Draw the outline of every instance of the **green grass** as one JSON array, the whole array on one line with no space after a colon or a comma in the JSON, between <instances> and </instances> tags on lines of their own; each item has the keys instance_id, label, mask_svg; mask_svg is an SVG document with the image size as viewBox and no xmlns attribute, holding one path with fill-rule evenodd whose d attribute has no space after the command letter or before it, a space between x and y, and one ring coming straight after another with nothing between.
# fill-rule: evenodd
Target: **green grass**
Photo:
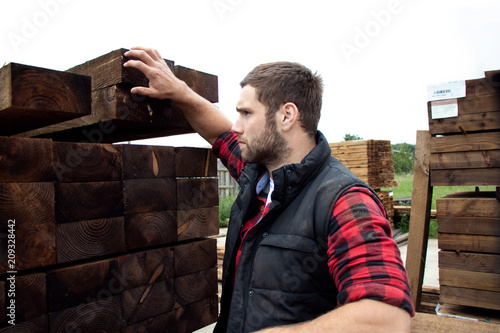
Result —
<instances>
[{"instance_id":1,"label":"green grass","mask_svg":"<svg viewBox=\"0 0 500 333\"><path fill-rule=\"evenodd\" d=\"M411 197L413 188L413 174L400 174L395 176L398 186L394 188L386 188L382 190L393 190L393 198ZM440 198L452 193L475 191L476 186L435 186L433 188L431 204L431 210L436 210L436 199ZM434 238L437 237L437 222L431 219L429 229L429 236ZM403 218L402 221L398 222L395 227L400 229L404 232L407 232L409 227L409 223L408 219ZM495 191L495 186L479 186L479 191Z\"/></svg>"},{"instance_id":2,"label":"green grass","mask_svg":"<svg viewBox=\"0 0 500 333\"><path fill-rule=\"evenodd\" d=\"M219 227L224 228L228 227L228 221L230 214L230 210L233 203L236 198L235 196L228 196L222 197L223 196L219 197Z\"/></svg>"}]
</instances>

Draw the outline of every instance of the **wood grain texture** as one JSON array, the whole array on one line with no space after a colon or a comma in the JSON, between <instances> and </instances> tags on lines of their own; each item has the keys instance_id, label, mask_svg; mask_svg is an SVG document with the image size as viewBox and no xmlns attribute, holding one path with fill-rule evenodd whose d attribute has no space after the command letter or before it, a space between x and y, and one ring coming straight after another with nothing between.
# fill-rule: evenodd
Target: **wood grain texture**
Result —
<instances>
[{"instance_id":1,"label":"wood grain texture","mask_svg":"<svg viewBox=\"0 0 500 333\"><path fill-rule=\"evenodd\" d=\"M26 269L51 265L56 263L55 242L54 183L0 183L0 233L7 235L9 222L10 220L15 221L16 250L15 269L19 271ZM0 275L12 269L7 269L7 251L2 251L0 255ZM3 249L7 249L7 238L2 237L0 242Z\"/></svg>"},{"instance_id":2,"label":"wood grain texture","mask_svg":"<svg viewBox=\"0 0 500 333\"><path fill-rule=\"evenodd\" d=\"M124 221L124 217L116 217L82 221L64 223L56 225L57 263L61 263L96 257L125 251Z\"/></svg>"},{"instance_id":3,"label":"wood grain texture","mask_svg":"<svg viewBox=\"0 0 500 333\"><path fill-rule=\"evenodd\" d=\"M89 182L67 183L55 183L56 217L56 221L59 223L97 219L112 217L123 216L123 197L122 182L118 181L108 181L104 182Z\"/></svg>"},{"instance_id":4,"label":"wood grain texture","mask_svg":"<svg viewBox=\"0 0 500 333\"><path fill-rule=\"evenodd\" d=\"M185 67L176 65L174 68L174 73L177 77L183 81L192 89L197 93L209 101L216 104L219 100L218 93L218 77L214 75L192 69Z\"/></svg>"},{"instance_id":5,"label":"wood grain texture","mask_svg":"<svg viewBox=\"0 0 500 333\"><path fill-rule=\"evenodd\" d=\"M218 317L218 300L216 295L202 300L176 309L177 319L177 332L192 332L207 326L217 321Z\"/></svg>"},{"instance_id":6,"label":"wood grain texture","mask_svg":"<svg viewBox=\"0 0 500 333\"><path fill-rule=\"evenodd\" d=\"M22 275L16 276L16 294L15 298L16 304L16 322L20 322L34 319L47 313L47 306L46 301L47 297L46 282L46 273L33 273L35 274Z\"/></svg>"},{"instance_id":7,"label":"wood grain texture","mask_svg":"<svg viewBox=\"0 0 500 333\"><path fill-rule=\"evenodd\" d=\"M415 163L413 181L411 215L411 219L407 250L406 265L413 304L417 312L419 309L427 249L428 236L432 193L432 188L430 182L430 169L429 165L430 161L430 135L428 131L417 131L417 142L415 154Z\"/></svg>"},{"instance_id":8,"label":"wood grain texture","mask_svg":"<svg viewBox=\"0 0 500 333\"><path fill-rule=\"evenodd\" d=\"M460 152L492 150L496 150L500 149L500 135L496 132L486 132L482 133L476 133L464 135L459 135L436 137L432 137L430 140L430 150L431 154L437 153Z\"/></svg>"},{"instance_id":9,"label":"wood grain texture","mask_svg":"<svg viewBox=\"0 0 500 333\"><path fill-rule=\"evenodd\" d=\"M160 100L152 99L130 93L130 87L122 85L116 85L97 90L92 92L92 111L91 115L22 133L17 136L50 138L57 141L103 143L111 143L144 139L189 133L194 132L180 110L169 100Z\"/></svg>"},{"instance_id":10,"label":"wood grain texture","mask_svg":"<svg viewBox=\"0 0 500 333\"><path fill-rule=\"evenodd\" d=\"M469 186L496 185L500 184L500 168L486 168L482 169L453 169L433 170L431 173L431 186Z\"/></svg>"},{"instance_id":11,"label":"wood grain texture","mask_svg":"<svg viewBox=\"0 0 500 333\"><path fill-rule=\"evenodd\" d=\"M14 63L10 63L0 69L0 135L7 136L90 114L91 110L90 77Z\"/></svg>"},{"instance_id":12,"label":"wood grain texture","mask_svg":"<svg viewBox=\"0 0 500 333\"><path fill-rule=\"evenodd\" d=\"M175 276L177 277L187 275L202 270L203 270L217 266L217 243L216 239L207 239L203 240L199 240L177 245L174 248Z\"/></svg>"},{"instance_id":13,"label":"wood grain texture","mask_svg":"<svg viewBox=\"0 0 500 333\"><path fill-rule=\"evenodd\" d=\"M123 317L127 325L130 325L167 312L173 309L174 301L174 291L173 280L168 280L160 281L149 285L127 290L122 293L122 309Z\"/></svg>"},{"instance_id":14,"label":"wood grain texture","mask_svg":"<svg viewBox=\"0 0 500 333\"><path fill-rule=\"evenodd\" d=\"M44 139L33 139L5 137L0 137L0 182L45 182L53 180L53 171L52 166L53 160L52 141Z\"/></svg>"},{"instance_id":15,"label":"wood grain texture","mask_svg":"<svg viewBox=\"0 0 500 333\"><path fill-rule=\"evenodd\" d=\"M123 169L123 179L171 178L175 178L175 153L173 147L154 146L142 145L118 145L122 151Z\"/></svg>"},{"instance_id":16,"label":"wood grain texture","mask_svg":"<svg viewBox=\"0 0 500 333\"><path fill-rule=\"evenodd\" d=\"M437 153L431 155L431 170L446 169L466 169L489 168L500 168L500 150L487 150L483 151L460 152L452 153Z\"/></svg>"},{"instance_id":17,"label":"wood grain texture","mask_svg":"<svg viewBox=\"0 0 500 333\"><path fill-rule=\"evenodd\" d=\"M175 173L177 177L217 177L217 158L212 153L211 149L188 147L175 147Z\"/></svg>"},{"instance_id":18,"label":"wood grain texture","mask_svg":"<svg viewBox=\"0 0 500 333\"><path fill-rule=\"evenodd\" d=\"M98 300L110 297L120 292L119 282L112 272L117 270L117 259L111 259L76 265L63 268L55 269L47 273L47 299L49 312L53 312L73 307L83 303L92 303Z\"/></svg>"},{"instance_id":19,"label":"wood grain texture","mask_svg":"<svg viewBox=\"0 0 500 333\"><path fill-rule=\"evenodd\" d=\"M123 326L120 304L120 300L121 296L115 296L100 299L94 302L86 302L71 308L64 309L57 312L50 313L50 332L120 332Z\"/></svg>"},{"instance_id":20,"label":"wood grain texture","mask_svg":"<svg viewBox=\"0 0 500 333\"><path fill-rule=\"evenodd\" d=\"M173 243L177 241L177 219L175 211L164 211L160 212L153 212L125 215L125 234L126 248L129 250Z\"/></svg>"},{"instance_id":21,"label":"wood grain texture","mask_svg":"<svg viewBox=\"0 0 500 333\"><path fill-rule=\"evenodd\" d=\"M217 281L217 268L215 267L209 269L200 271L187 275L176 277L174 281L175 289L175 298L176 302L175 307L184 306L202 300L211 296L217 295L218 288Z\"/></svg>"},{"instance_id":22,"label":"wood grain texture","mask_svg":"<svg viewBox=\"0 0 500 333\"><path fill-rule=\"evenodd\" d=\"M84 63L68 69L67 72L90 76L92 77L92 91L122 83L124 84L136 86L148 86L148 80L144 74L138 70L133 68L127 68L123 67L124 63L130 59L124 56L124 54L129 49L117 49L88 61ZM170 68L173 69L173 61L168 60L164 60Z\"/></svg>"},{"instance_id":23,"label":"wood grain texture","mask_svg":"<svg viewBox=\"0 0 500 333\"><path fill-rule=\"evenodd\" d=\"M128 179L123 181L123 194L124 198L125 214L130 214L154 212L172 210L176 210L176 182L174 178L163 178L159 179Z\"/></svg>"},{"instance_id":24,"label":"wood grain texture","mask_svg":"<svg viewBox=\"0 0 500 333\"><path fill-rule=\"evenodd\" d=\"M11 325L6 326L2 328L2 324L0 324L0 332L3 333L45 333L49 331L49 319L47 315L43 315L36 318L21 322L16 322L15 326Z\"/></svg>"},{"instance_id":25,"label":"wood grain texture","mask_svg":"<svg viewBox=\"0 0 500 333\"><path fill-rule=\"evenodd\" d=\"M190 332L189 330L179 331L177 328L177 324L176 311L173 310L147 319L132 325L125 327L123 333L132 333L161 332L170 333L183 332Z\"/></svg>"},{"instance_id":26,"label":"wood grain texture","mask_svg":"<svg viewBox=\"0 0 500 333\"><path fill-rule=\"evenodd\" d=\"M500 292L455 287L447 286L440 286L440 303L445 303L483 308L488 309L500 310Z\"/></svg>"},{"instance_id":27,"label":"wood grain texture","mask_svg":"<svg viewBox=\"0 0 500 333\"><path fill-rule=\"evenodd\" d=\"M438 233L438 247L443 250L459 251L476 252L483 253L500 254L500 237L495 236L473 235L452 234Z\"/></svg>"},{"instance_id":28,"label":"wood grain texture","mask_svg":"<svg viewBox=\"0 0 500 333\"><path fill-rule=\"evenodd\" d=\"M174 254L170 247L162 248L128 254L118 257L118 273L117 277L120 282L121 290L127 290L152 284L161 281L173 279L174 275Z\"/></svg>"},{"instance_id":29,"label":"wood grain texture","mask_svg":"<svg viewBox=\"0 0 500 333\"><path fill-rule=\"evenodd\" d=\"M440 250L439 253L439 267L446 269L468 270L480 272L500 274L500 255L479 253L461 252Z\"/></svg>"},{"instance_id":30,"label":"wood grain texture","mask_svg":"<svg viewBox=\"0 0 500 333\"><path fill-rule=\"evenodd\" d=\"M185 210L177 210L177 236L179 241L203 237L213 236L219 234L219 211L218 207L207 207L209 208L204 208Z\"/></svg>"},{"instance_id":31,"label":"wood grain texture","mask_svg":"<svg viewBox=\"0 0 500 333\"><path fill-rule=\"evenodd\" d=\"M190 179L177 179L177 210L185 210L218 206L219 202L218 189L218 182L217 178L192 178Z\"/></svg>"},{"instance_id":32,"label":"wood grain texture","mask_svg":"<svg viewBox=\"0 0 500 333\"><path fill-rule=\"evenodd\" d=\"M122 166L121 155L117 147L108 144L75 143L59 142L53 142L54 164L54 171L58 182L74 182L119 181L122 177Z\"/></svg>"},{"instance_id":33,"label":"wood grain texture","mask_svg":"<svg viewBox=\"0 0 500 333\"><path fill-rule=\"evenodd\" d=\"M460 270L439 268L439 276L440 286L448 286L492 291L500 292L500 274L477 272L469 270Z\"/></svg>"},{"instance_id":34,"label":"wood grain texture","mask_svg":"<svg viewBox=\"0 0 500 333\"><path fill-rule=\"evenodd\" d=\"M480 322L461 319L438 316L434 314L420 313L416 313L415 317L412 318L412 324L411 333L438 333L461 332L489 333L498 332L500 325L489 323Z\"/></svg>"}]
</instances>

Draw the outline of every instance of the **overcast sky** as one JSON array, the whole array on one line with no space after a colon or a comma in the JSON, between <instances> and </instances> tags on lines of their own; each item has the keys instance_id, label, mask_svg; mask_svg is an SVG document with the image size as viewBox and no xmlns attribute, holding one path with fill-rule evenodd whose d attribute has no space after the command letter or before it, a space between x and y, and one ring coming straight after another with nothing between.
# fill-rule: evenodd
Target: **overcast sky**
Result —
<instances>
[{"instance_id":1,"label":"overcast sky","mask_svg":"<svg viewBox=\"0 0 500 333\"><path fill-rule=\"evenodd\" d=\"M255 66L264 62L283 60L300 62L323 76L325 85L323 108L319 128L331 143L341 141L345 133L356 134L366 139L389 140L393 143L415 143L416 131L428 129L426 88L431 84L484 77L484 71L500 69L500 0L362 0L358 1L296 0L241 0L143 1L9 0L3 2L0 14L0 64L14 62L60 70L64 70L119 48L128 48L139 45L157 48L164 58L174 60L177 64L214 74L219 77L219 106L232 120L236 118L235 105L240 92L239 81ZM205 142L196 135L151 141L155 144L205 146Z\"/></svg>"}]
</instances>

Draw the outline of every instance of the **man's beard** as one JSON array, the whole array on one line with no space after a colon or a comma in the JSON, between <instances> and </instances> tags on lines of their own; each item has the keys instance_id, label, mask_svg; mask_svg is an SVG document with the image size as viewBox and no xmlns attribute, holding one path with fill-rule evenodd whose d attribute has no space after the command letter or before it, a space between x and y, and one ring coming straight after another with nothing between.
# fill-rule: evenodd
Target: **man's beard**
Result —
<instances>
[{"instance_id":1,"label":"man's beard","mask_svg":"<svg viewBox=\"0 0 500 333\"><path fill-rule=\"evenodd\" d=\"M245 144L246 150L242 151L242 158L246 163L261 164L268 166L277 165L282 160L286 158L291 152L291 150L283 136L278 133L276 125L272 120L267 120L265 128L250 144Z\"/></svg>"}]
</instances>

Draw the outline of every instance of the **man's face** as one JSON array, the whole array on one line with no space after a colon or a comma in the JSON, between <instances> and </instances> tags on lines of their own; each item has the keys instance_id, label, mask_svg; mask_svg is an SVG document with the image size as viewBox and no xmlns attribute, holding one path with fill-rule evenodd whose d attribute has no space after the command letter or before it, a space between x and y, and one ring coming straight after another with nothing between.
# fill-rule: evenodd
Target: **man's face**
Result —
<instances>
[{"instance_id":1,"label":"man's face","mask_svg":"<svg viewBox=\"0 0 500 333\"><path fill-rule=\"evenodd\" d=\"M269 166L279 161L288 150L288 146L286 140L278 133L276 125L276 118L268 122L266 116L267 107L257 99L256 89L250 85L246 85L242 89L236 108L239 114L238 118L231 129L238 135L243 160L248 163L257 163Z\"/></svg>"}]
</instances>

